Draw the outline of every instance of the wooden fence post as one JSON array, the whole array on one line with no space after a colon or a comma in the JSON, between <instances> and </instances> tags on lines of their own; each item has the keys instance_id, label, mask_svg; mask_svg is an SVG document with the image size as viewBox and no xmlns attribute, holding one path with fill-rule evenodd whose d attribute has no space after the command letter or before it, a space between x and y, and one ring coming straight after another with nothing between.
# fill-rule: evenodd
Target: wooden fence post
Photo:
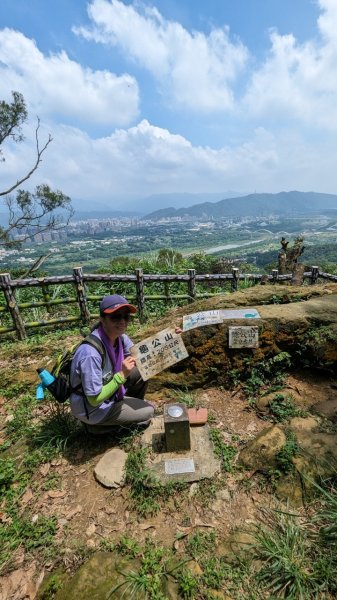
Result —
<instances>
[{"instance_id":1,"label":"wooden fence post","mask_svg":"<svg viewBox=\"0 0 337 600\"><path fill-rule=\"evenodd\" d=\"M238 287L239 273L239 269L235 267L233 267L232 270L232 280L231 287L233 292L237 291Z\"/></svg>"},{"instance_id":2,"label":"wooden fence post","mask_svg":"<svg viewBox=\"0 0 337 600\"><path fill-rule=\"evenodd\" d=\"M78 302L80 310L81 319L83 323L90 323L90 313L86 296L85 290L85 286L83 278L83 274L82 267L77 267L73 269L73 274Z\"/></svg>"},{"instance_id":3,"label":"wooden fence post","mask_svg":"<svg viewBox=\"0 0 337 600\"><path fill-rule=\"evenodd\" d=\"M278 280L278 269L272 269L272 283L275 284Z\"/></svg>"},{"instance_id":4,"label":"wooden fence post","mask_svg":"<svg viewBox=\"0 0 337 600\"><path fill-rule=\"evenodd\" d=\"M16 330L17 334L19 340L23 340L27 337L25 328L23 320L18 306L16 300L14 291L11 285L11 278L9 273L0 274L0 281L1 289L3 290L7 305L11 314L12 320Z\"/></svg>"},{"instance_id":5,"label":"wooden fence post","mask_svg":"<svg viewBox=\"0 0 337 600\"><path fill-rule=\"evenodd\" d=\"M188 302L191 303L195 301L196 295L196 281L195 276L196 278L196 273L195 269L188 269L188 293L189 297Z\"/></svg>"},{"instance_id":6,"label":"wooden fence post","mask_svg":"<svg viewBox=\"0 0 337 600\"><path fill-rule=\"evenodd\" d=\"M312 266L311 269L311 284L315 284L317 282L319 271L319 267L317 266Z\"/></svg>"},{"instance_id":7,"label":"wooden fence post","mask_svg":"<svg viewBox=\"0 0 337 600\"><path fill-rule=\"evenodd\" d=\"M144 289L144 282L143 269L139 268L137 269L136 270L136 298L139 314L139 318L140 322L144 322L146 320L145 317L144 310L145 306Z\"/></svg>"},{"instance_id":8,"label":"wooden fence post","mask_svg":"<svg viewBox=\"0 0 337 600\"><path fill-rule=\"evenodd\" d=\"M168 304L169 306L172 302L170 294L170 288L169 283L168 281L164 281L164 293Z\"/></svg>"},{"instance_id":9,"label":"wooden fence post","mask_svg":"<svg viewBox=\"0 0 337 600\"><path fill-rule=\"evenodd\" d=\"M48 303L50 302L50 298L49 289L47 285L42 283L42 290L43 298L46 303ZM46 307L47 312L50 313L52 312L51 308L48 304Z\"/></svg>"}]
</instances>

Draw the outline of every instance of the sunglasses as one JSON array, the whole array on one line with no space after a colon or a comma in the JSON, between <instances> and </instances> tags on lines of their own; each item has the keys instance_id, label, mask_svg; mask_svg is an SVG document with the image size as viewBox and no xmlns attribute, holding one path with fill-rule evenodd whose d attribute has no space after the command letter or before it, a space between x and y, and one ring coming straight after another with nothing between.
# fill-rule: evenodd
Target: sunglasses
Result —
<instances>
[{"instance_id":1,"label":"sunglasses","mask_svg":"<svg viewBox=\"0 0 337 600\"><path fill-rule=\"evenodd\" d=\"M129 312L118 312L114 313L108 314L106 315L110 320L114 321L123 320L129 321L131 317L131 313Z\"/></svg>"}]
</instances>

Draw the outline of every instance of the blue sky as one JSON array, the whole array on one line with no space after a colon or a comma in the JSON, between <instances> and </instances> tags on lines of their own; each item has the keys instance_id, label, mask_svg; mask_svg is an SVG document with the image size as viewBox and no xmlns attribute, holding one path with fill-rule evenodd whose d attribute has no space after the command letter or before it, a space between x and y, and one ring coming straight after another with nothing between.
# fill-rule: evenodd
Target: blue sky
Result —
<instances>
[{"instance_id":1,"label":"blue sky","mask_svg":"<svg viewBox=\"0 0 337 600\"><path fill-rule=\"evenodd\" d=\"M275 192L294 189L337 193L335 143L337 124L337 37L337 0L152 0L93 0L86 2L79 0L0 0L0 99L11 100L11 89L22 92L26 100L30 118L25 129L25 143L4 148L5 162L0 165L3 182L10 182L30 166L34 152L34 134L37 114L41 121L41 142L50 133L54 139L30 185L46 181L84 205L125 207L151 194L179 192Z\"/></svg>"}]
</instances>

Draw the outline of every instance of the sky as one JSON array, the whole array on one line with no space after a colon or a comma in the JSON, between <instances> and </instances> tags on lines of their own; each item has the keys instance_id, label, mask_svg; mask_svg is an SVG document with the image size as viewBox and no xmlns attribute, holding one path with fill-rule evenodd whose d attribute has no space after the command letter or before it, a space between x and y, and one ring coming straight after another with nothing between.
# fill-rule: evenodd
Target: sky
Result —
<instances>
[{"instance_id":1,"label":"sky","mask_svg":"<svg viewBox=\"0 0 337 600\"><path fill-rule=\"evenodd\" d=\"M63 191L84 208L126 208L140 204L149 195L173 193L277 192L294 190L337 193L337 168L336 145L337 123L337 0L127 0L0 0L0 100L11 101L11 91L20 91L25 99L29 115L22 144L7 143L2 147L5 161L0 164L0 189L17 179L31 167L35 156L35 130L38 116L40 120L39 138L41 144L51 135L52 139L38 170L27 184L28 188L43 182Z\"/></svg>"}]
</instances>

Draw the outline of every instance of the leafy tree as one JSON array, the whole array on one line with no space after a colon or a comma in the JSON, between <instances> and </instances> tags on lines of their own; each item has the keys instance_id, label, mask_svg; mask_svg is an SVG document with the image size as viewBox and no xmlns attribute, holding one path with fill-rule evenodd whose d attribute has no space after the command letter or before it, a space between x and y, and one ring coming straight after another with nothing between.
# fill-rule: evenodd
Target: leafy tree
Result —
<instances>
[{"instance_id":1,"label":"leafy tree","mask_svg":"<svg viewBox=\"0 0 337 600\"><path fill-rule=\"evenodd\" d=\"M36 151L35 160L30 170L5 189L0 191L0 197L4 197L4 202L8 209L8 223L7 227L0 226L0 245L7 247L18 245L32 235L43 232L57 229L64 225L64 217L57 213L57 209L66 209L68 217L66 223L73 213L70 203L70 198L58 190L53 190L46 184L38 185L33 192L23 190L20 186L31 177L38 168L44 153L52 141L50 134L44 144L40 144L39 135L40 121L38 117L35 131ZM12 102L0 101L0 163L5 161L2 147L4 143L9 141L19 143L23 141L22 126L27 120L28 114L24 98L21 93L14 91L12 95ZM14 241L12 237L13 233L20 234L21 241Z\"/></svg>"}]
</instances>

